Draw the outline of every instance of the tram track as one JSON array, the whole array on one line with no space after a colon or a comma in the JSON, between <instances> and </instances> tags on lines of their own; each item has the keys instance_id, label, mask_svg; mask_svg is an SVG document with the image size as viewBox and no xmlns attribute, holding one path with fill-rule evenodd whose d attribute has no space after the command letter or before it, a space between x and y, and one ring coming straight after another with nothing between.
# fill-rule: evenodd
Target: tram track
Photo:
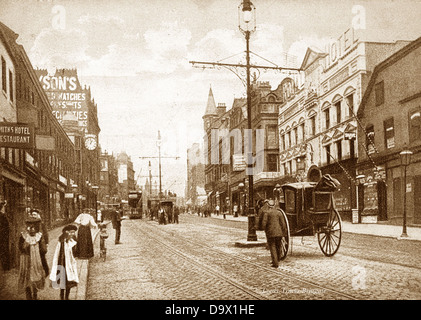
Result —
<instances>
[{"instance_id":1,"label":"tram track","mask_svg":"<svg viewBox=\"0 0 421 320\"><path fill-rule=\"evenodd\" d=\"M189 239L179 234L175 235L174 231L165 230L160 226L149 223L136 224L137 229L144 232L148 229L146 233L173 253L189 261L205 271L237 288L241 289L255 299L273 299L292 298L287 294L293 292L296 300L297 293L302 293L303 298L316 299L338 299L357 300L361 298L330 287L313 282L290 274L279 269L274 269L255 262L249 261L245 257L238 254L224 252L199 241ZM243 271L246 275L255 274L260 275L264 273L265 277L259 277L262 279L271 279L270 289L259 289L259 285L254 284L253 291L232 277L228 277L224 275L224 265L235 265L237 268L248 269ZM213 258L215 263L212 268L197 260L203 251L208 253L204 260L209 259L211 251L217 258ZM185 250L189 244L189 251L196 251L197 256L193 257L180 250L173 247L177 240ZM215 267L222 268L216 272ZM219 260L220 266L216 260Z\"/></svg>"},{"instance_id":2,"label":"tram track","mask_svg":"<svg viewBox=\"0 0 421 320\"><path fill-rule=\"evenodd\" d=\"M143 229L136 225L136 229L141 232L142 232L155 241L159 243L169 251L172 253L185 260L197 267L203 270L214 277L219 279L225 282L239 290L248 295L255 300L267 300L268 298L266 295L260 294L257 292L249 289L245 286L240 283L229 278L219 273L211 268L207 266L203 263L195 260L191 257L182 251L174 248L166 242L161 240L160 238L151 234L155 234L155 232L147 232Z\"/></svg>"}]
</instances>

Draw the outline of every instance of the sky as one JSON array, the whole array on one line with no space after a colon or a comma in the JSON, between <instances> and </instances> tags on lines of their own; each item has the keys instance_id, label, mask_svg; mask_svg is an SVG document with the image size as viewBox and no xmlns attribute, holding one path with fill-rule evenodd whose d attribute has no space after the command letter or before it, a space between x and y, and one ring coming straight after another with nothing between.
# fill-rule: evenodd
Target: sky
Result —
<instances>
[{"instance_id":1,"label":"sky","mask_svg":"<svg viewBox=\"0 0 421 320\"><path fill-rule=\"evenodd\" d=\"M0 0L0 20L19 35L18 42L23 45L34 67L47 68L51 73L57 68L77 68L81 84L89 86L98 108L100 131L99 142L102 149L110 153L126 152L132 159L138 184L144 184L148 171L148 161L151 160L153 176L158 176L158 162L157 158L143 159L139 157L155 157L159 154L156 142L158 129L162 137L161 154L169 158L162 159L162 187L183 195L186 178L186 151L194 142L203 143L204 134L202 117L205 111L209 91L211 87L217 104L224 103L230 108L234 98L245 97L246 91L244 85L236 75L225 69L195 69L189 61L198 61L239 63L244 62L245 43L244 36L238 28L238 7L241 0L7 0ZM313 0L253 0L256 10L256 31L251 35L250 49L254 54L251 62L268 65L269 61L279 66L292 63L301 64L306 49L310 46L322 49L352 26L362 29L370 39L380 41L413 40L421 36L421 0L365 0L361 1ZM274 90L284 77L279 73L269 72L260 75L259 81L270 81Z\"/></svg>"}]
</instances>

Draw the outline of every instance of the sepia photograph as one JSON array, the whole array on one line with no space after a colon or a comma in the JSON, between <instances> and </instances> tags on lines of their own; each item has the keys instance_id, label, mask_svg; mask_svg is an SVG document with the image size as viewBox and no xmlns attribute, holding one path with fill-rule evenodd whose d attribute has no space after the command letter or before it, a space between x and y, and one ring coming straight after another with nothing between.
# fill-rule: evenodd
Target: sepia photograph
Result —
<instances>
[{"instance_id":1,"label":"sepia photograph","mask_svg":"<svg viewBox=\"0 0 421 320\"><path fill-rule=\"evenodd\" d=\"M279 313L280 301L339 300L421 300L421 0L0 0L0 300L90 300L137 301L155 317L214 318L225 316L262 316L267 308Z\"/></svg>"}]
</instances>

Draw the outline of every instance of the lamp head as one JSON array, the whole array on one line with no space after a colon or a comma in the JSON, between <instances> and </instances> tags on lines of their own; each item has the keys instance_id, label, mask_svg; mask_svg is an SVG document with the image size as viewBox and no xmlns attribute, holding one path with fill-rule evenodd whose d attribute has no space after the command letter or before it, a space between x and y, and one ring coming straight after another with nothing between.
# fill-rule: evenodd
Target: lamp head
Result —
<instances>
[{"instance_id":1,"label":"lamp head","mask_svg":"<svg viewBox=\"0 0 421 320\"><path fill-rule=\"evenodd\" d=\"M255 8L253 4L252 4L250 0L243 0L241 4L239 6L239 27L242 32L251 32L255 31Z\"/></svg>"}]
</instances>

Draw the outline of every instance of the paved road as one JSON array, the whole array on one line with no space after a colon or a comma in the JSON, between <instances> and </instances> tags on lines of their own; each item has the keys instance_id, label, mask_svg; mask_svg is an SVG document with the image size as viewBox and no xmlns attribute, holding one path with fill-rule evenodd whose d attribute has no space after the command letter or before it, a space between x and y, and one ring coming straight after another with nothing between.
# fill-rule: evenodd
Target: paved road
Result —
<instances>
[{"instance_id":1,"label":"paved road","mask_svg":"<svg viewBox=\"0 0 421 320\"><path fill-rule=\"evenodd\" d=\"M107 241L108 253L106 262L100 261L98 257L92 259L89 268L89 278L87 290L87 299L125 299L178 300L182 299L201 300L235 299L242 300L266 299L270 300L281 299L421 299L421 253L419 242L405 241L361 235L344 234L339 252L332 258L325 257L318 247L317 240L312 237L303 238L293 238L292 251L278 270L272 270L269 266L270 261L269 252L264 248L239 248L234 246L234 242L247 236L247 224L243 223L198 217L193 215L181 215L179 225L158 225L155 221L137 220L127 220L123 222L121 244L116 246L113 242L113 229L109 229L111 236ZM258 232L259 239L264 239L264 232Z\"/></svg>"}]
</instances>

